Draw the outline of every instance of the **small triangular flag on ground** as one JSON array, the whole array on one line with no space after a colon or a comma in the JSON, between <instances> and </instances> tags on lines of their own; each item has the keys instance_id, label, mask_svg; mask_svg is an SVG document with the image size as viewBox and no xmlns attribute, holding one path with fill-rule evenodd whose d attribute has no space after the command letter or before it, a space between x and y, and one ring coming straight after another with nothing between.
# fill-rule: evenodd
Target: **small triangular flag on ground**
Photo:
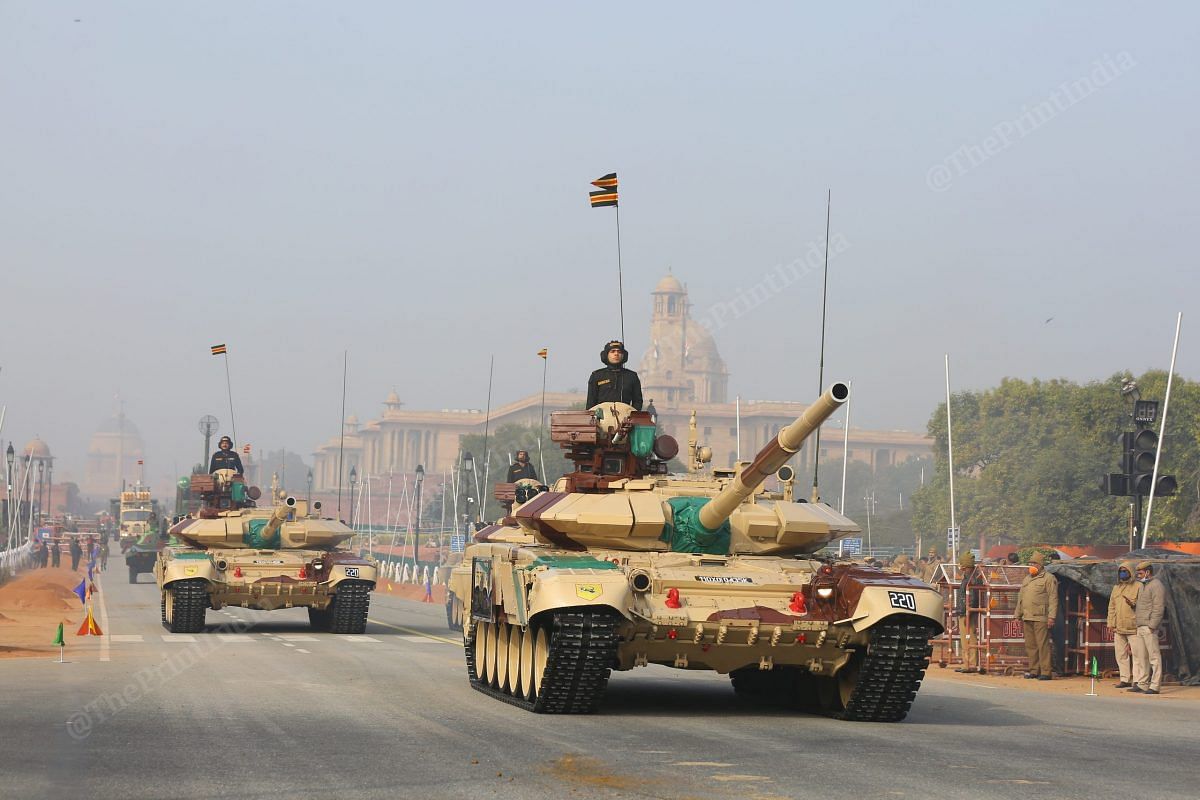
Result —
<instances>
[{"instance_id":1,"label":"small triangular flag on ground","mask_svg":"<svg viewBox=\"0 0 1200 800\"><path fill-rule=\"evenodd\" d=\"M86 603L86 595L87 591L86 586L86 580L81 580L80 584L72 590L79 598L81 604Z\"/></svg>"},{"instance_id":2,"label":"small triangular flag on ground","mask_svg":"<svg viewBox=\"0 0 1200 800\"><path fill-rule=\"evenodd\" d=\"M56 637L52 644L52 645L61 647L65 645L64 636L64 626L61 621L58 625Z\"/></svg>"},{"instance_id":3,"label":"small triangular flag on ground","mask_svg":"<svg viewBox=\"0 0 1200 800\"><path fill-rule=\"evenodd\" d=\"M1099 676L1099 670L1097 657L1093 656L1092 660L1091 669L1091 676L1098 678Z\"/></svg>"},{"instance_id":4,"label":"small triangular flag on ground","mask_svg":"<svg viewBox=\"0 0 1200 800\"><path fill-rule=\"evenodd\" d=\"M102 636L103 634L93 616L91 607L89 606L86 617L76 635L89 635Z\"/></svg>"}]
</instances>

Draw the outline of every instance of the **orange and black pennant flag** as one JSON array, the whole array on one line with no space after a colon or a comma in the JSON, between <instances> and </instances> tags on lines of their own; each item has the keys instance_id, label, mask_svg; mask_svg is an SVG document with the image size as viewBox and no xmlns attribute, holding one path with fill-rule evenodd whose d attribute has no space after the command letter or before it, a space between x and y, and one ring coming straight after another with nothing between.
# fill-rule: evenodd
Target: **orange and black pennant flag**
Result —
<instances>
[{"instance_id":1,"label":"orange and black pennant flag","mask_svg":"<svg viewBox=\"0 0 1200 800\"><path fill-rule=\"evenodd\" d=\"M543 348L538 351L537 355L545 360L548 356L548 348Z\"/></svg>"},{"instance_id":2,"label":"orange and black pennant flag","mask_svg":"<svg viewBox=\"0 0 1200 800\"><path fill-rule=\"evenodd\" d=\"M618 182L617 175L613 171L591 182L598 190L589 192L590 203L593 208L601 207L618 206Z\"/></svg>"},{"instance_id":3,"label":"orange and black pennant flag","mask_svg":"<svg viewBox=\"0 0 1200 800\"><path fill-rule=\"evenodd\" d=\"M211 346L211 352L213 356L224 354L226 354L227 350L225 344L219 344Z\"/></svg>"}]
</instances>

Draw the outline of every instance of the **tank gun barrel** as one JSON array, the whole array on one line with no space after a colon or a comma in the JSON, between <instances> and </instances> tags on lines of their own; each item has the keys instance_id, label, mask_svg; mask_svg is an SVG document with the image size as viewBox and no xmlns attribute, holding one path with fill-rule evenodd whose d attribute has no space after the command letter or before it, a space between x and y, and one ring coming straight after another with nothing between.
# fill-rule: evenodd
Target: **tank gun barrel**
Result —
<instances>
[{"instance_id":1,"label":"tank gun barrel","mask_svg":"<svg viewBox=\"0 0 1200 800\"><path fill-rule=\"evenodd\" d=\"M699 510L698 519L706 529L715 530L725 522L737 507L769 477L777 472L801 447L806 439L849 398L849 388L846 383L836 382L828 389L793 422L781 430L776 438L759 451L751 463L739 472L732 481Z\"/></svg>"},{"instance_id":2,"label":"tank gun barrel","mask_svg":"<svg viewBox=\"0 0 1200 800\"><path fill-rule=\"evenodd\" d=\"M265 542L274 537L297 503L295 497L290 496L285 499L283 503L275 508L271 516L261 532L260 536Z\"/></svg>"}]
</instances>

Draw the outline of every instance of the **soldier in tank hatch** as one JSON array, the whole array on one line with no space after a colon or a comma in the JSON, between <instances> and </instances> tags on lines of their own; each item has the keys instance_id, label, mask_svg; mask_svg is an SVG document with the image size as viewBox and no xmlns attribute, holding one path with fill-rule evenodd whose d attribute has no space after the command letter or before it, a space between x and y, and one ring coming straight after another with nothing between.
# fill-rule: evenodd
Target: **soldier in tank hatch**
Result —
<instances>
[{"instance_id":1,"label":"soldier in tank hatch","mask_svg":"<svg viewBox=\"0 0 1200 800\"><path fill-rule=\"evenodd\" d=\"M516 456L514 463L509 466L507 477L507 483L513 483L522 479L528 479L537 480L538 477L535 469L529 460L529 453L525 450L518 450Z\"/></svg>"},{"instance_id":2,"label":"soldier in tank hatch","mask_svg":"<svg viewBox=\"0 0 1200 800\"><path fill-rule=\"evenodd\" d=\"M629 355L622 341L612 340L607 343L601 353L601 361L606 366L593 372L589 378L586 407L591 408L600 403L609 402L619 402L628 404L640 411L643 406L643 402L640 381L637 373L624 367Z\"/></svg>"},{"instance_id":3,"label":"soldier in tank hatch","mask_svg":"<svg viewBox=\"0 0 1200 800\"><path fill-rule=\"evenodd\" d=\"M233 449L233 443L230 437L222 436L219 442L218 449L211 457L209 470L210 474L223 469L231 469L240 475L245 473L239 456Z\"/></svg>"}]
</instances>

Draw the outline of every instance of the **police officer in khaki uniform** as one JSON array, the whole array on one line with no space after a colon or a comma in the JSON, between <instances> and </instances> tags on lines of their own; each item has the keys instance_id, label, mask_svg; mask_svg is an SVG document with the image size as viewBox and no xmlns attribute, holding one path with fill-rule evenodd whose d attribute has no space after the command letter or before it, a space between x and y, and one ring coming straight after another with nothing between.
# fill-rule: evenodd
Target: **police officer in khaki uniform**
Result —
<instances>
[{"instance_id":1,"label":"police officer in khaki uniform","mask_svg":"<svg viewBox=\"0 0 1200 800\"><path fill-rule=\"evenodd\" d=\"M1133 666L1133 686L1126 691L1158 695L1162 677L1162 666L1158 640L1159 631L1165 611L1166 589L1159 579L1153 576L1153 564L1147 560L1137 564L1137 580L1142 583L1135 609L1136 634L1132 642Z\"/></svg>"},{"instance_id":2,"label":"police officer in khaki uniform","mask_svg":"<svg viewBox=\"0 0 1200 800\"><path fill-rule=\"evenodd\" d=\"M1118 582L1111 591L1106 624L1113 633L1115 655L1119 673L1117 688L1127 688L1133 685L1132 678L1132 655L1133 641L1136 635L1136 616L1135 609L1142 584L1134 580L1134 567L1132 562L1122 562L1118 569Z\"/></svg>"},{"instance_id":3,"label":"police officer in khaki uniform","mask_svg":"<svg viewBox=\"0 0 1200 800\"><path fill-rule=\"evenodd\" d=\"M1029 669L1023 677L1041 680L1051 680L1052 675L1049 627L1053 625L1058 613L1058 591L1057 580L1045 570L1045 556L1036 550L1030 559L1029 574L1024 579L1018 593L1014 616L1023 622L1026 654L1029 661Z\"/></svg>"},{"instance_id":4,"label":"police officer in khaki uniform","mask_svg":"<svg viewBox=\"0 0 1200 800\"><path fill-rule=\"evenodd\" d=\"M987 669L979 667L980 653L975 629L978 622L978 615L972 617L970 610L972 599L971 586L979 584L981 579L975 572L976 561L974 553L970 550L965 550L960 554L958 563L960 578L960 583L955 592L956 601L955 614L958 618L960 649L963 661L961 666L954 671L961 673L985 673Z\"/></svg>"}]
</instances>

